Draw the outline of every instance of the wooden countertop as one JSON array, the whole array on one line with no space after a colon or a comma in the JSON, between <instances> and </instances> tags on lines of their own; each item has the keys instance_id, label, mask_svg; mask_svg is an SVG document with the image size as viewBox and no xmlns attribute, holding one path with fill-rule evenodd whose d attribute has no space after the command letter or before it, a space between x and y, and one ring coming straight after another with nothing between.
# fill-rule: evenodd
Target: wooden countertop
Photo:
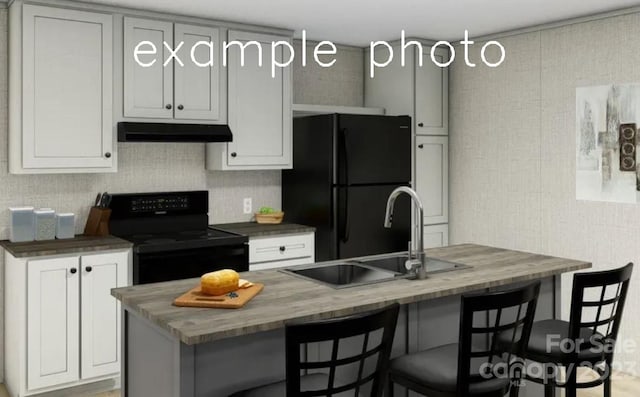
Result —
<instances>
[{"instance_id":1,"label":"wooden countertop","mask_svg":"<svg viewBox=\"0 0 640 397\"><path fill-rule=\"evenodd\" d=\"M357 287L336 289L274 270L266 270L242 273L242 278L265 284L265 289L242 309L218 309L182 308L172 306L172 301L198 283L200 279L193 279L112 289L112 294L124 304L127 309L149 320L184 343L189 345L280 328L289 322L317 320L349 315L382 307L394 302L405 304L520 282L538 279L591 267L587 262L470 244L453 246L427 250L427 256L472 266L472 268L430 275L427 280L410 280L402 279Z\"/></svg>"},{"instance_id":2,"label":"wooden countertop","mask_svg":"<svg viewBox=\"0 0 640 397\"><path fill-rule=\"evenodd\" d=\"M131 248L133 244L128 241L112 236L99 237L79 235L72 239L37 241L13 243L7 240L0 241L0 246L12 255L17 258L82 253L98 251L121 249L127 249Z\"/></svg>"},{"instance_id":3,"label":"wooden countertop","mask_svg":"<svg viewBox=\"0 0 640 397\"><path fill-rule=\"evenodd\" d=\"M272 224L260 224L256 222L243 222L241 223L232 223L211 225L212 227L226 231L251 237L275 236L279 235L301 233L310 233L315 232L315 228L308 226L290 223Z\"/></svg>"}]
</instances>

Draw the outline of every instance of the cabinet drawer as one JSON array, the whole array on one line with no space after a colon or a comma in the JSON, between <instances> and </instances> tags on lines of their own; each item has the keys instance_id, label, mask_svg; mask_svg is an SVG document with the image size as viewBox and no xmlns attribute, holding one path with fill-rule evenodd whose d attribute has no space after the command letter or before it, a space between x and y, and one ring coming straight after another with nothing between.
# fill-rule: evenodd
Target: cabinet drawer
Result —
<instances>
[{"instance_id":1,"label":"cabinet drawer","mask_svg":"<svg viewBox=\"0 0 640 397\"><path fill-rule=\"evenodd\" d=\"M249 256L249 260L250 264L274 261L278 261L309 257L314 257L314 233L292 235L273 237L269 237L250 239L249 243L250 247Z\"/></svg>"}]
</instances>

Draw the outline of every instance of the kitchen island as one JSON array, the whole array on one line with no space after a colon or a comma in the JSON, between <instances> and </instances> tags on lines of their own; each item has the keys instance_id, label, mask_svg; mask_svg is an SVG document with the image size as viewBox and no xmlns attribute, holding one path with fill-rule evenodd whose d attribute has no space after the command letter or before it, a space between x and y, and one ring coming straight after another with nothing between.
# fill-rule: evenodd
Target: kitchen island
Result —
<instances>
[{"instance_id":1,"label":"kitchen island","mask_svg":"<svg viewBox=\"0 0 640 397\"><path fill-rule=\"evenodd\" d=\"M275 270L242 273L242 278L265 284L264 290L243 308L237 310L184 308L172 306L173 300L200 282L194 279L113 289L112 294L122 302L124 320L123 325L123 385L126 396L225 396L235 391L284 378L284 326L288 323L332 318L368 311L396 302L402 305L393 351L394 356L457 340L460 294L473 291L480 291L533 280L544 280L536 318L552 318L559 312L559 283L556 277L563 273L589 268L591 264L587 262L470 244L426 250L427 256L470 266L456 271L432 274L425 280L400 279L356 287L337 289ZM322 347L311 347L308 354L322 355Z\"/></svg>"}]
</instances>

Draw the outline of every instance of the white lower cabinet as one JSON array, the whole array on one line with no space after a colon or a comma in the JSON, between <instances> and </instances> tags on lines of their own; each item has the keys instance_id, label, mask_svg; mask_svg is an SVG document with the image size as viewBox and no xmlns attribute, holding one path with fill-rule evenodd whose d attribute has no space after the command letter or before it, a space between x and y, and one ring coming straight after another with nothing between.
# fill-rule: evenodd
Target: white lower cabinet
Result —
<instances>
[{"instance_id":1,"label":"white lower cabinet","mask_svg":"<svg viewBox=\"0 0 640 397\"><path fill-rule=\"evenodd\" d=\"M71 257L27 261L27 389L33 390L79 380L79 314L78 309L80 285L77 272L80 257Z\"/></svg>"},{"instance_id":2,"label":"white lower cabinet","mask_svg":"<svg viewBox=\"0 0 640 397\"><path fill-rule=\"evenodd\" d=\"M250 271L278 268L311 263L315 262L315 246L314 241L315 237L314 233L300 233L287 235L263 237L251 237L249 243L249 257Z\"/></svg>"},{"instance_id":3,"label":"white lower cabinet","mask_svg":"<svg viewBox=\"0 0 640 397\"><path fill-rule=\"evenodd\" d=\"M120 304L111 295L110 290L117 286L124 286L127 282L126 256L120 253L88 255L81 258L81 291L80 295L81 309L81 378L86 379L117 373L120 371L120 337Z\"/></svg>"},{"instance_id":4,"label":"white lower cabinet","mask_svg":"<svg viewBox=\"0 0 640 397\"><path fill-rule=\"evenodd\" d=\"M121 361L120 310L118 301L111 296L110 289L127 285L129 251L112 252L82 255L36 258L16 258L6 253L5 300L13 303L6 310L5 353L6 383L11 395L22 396L41 393L76 386L119 376Z\"/></svg>"}]
</instances>

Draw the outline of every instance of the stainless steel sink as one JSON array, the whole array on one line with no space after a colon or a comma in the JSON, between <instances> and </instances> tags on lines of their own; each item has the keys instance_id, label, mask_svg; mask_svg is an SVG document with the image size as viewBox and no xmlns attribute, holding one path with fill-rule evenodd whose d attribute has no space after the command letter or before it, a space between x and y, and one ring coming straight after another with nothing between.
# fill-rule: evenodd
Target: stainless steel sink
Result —
<instances>
[{"instance_id":1,"label":"stainless steel sink","mask_svg":"<svg viewBox=\"0 0 640 397\"><path fill-rule=\"evenodd\" d=\"M389 257L365 259L358 260L357 263L361 263L376 268L392 271L404 275L410 271L405 266L408 256L404 254L402 255L396 255ZM458 270L469 268L469 266L452 262L426 257L426 273L430 274Z\"/></svg>"},{"instance_id":2,"label":"stainless steel sink","mask_svg":"<svg viewBox=\"0 0 640 397\"><path fill-rule=\"evenodd\" d=\"M345 262L336 264L308 266L292 268L283 271L326 284L336 288L340 288L392 280L396 277L397 273L366 266L356 263Z\"/></svg>"},{"instance_id":3,"label":"stainless steel sink","mask_svg":"<svg viewBox=\"0 0 640 397\"><path fill-rule=\"evenodd\" d=\"M340 262L330 262L296 266L280 271L337 288L352 287L400 279L411 279L414 275L409 272L405 266L408 257L406 253L396 253L359 258ZM471 266L427 257L427 274L431 274L465 269Z\"/></svg>"}]
</instances>

